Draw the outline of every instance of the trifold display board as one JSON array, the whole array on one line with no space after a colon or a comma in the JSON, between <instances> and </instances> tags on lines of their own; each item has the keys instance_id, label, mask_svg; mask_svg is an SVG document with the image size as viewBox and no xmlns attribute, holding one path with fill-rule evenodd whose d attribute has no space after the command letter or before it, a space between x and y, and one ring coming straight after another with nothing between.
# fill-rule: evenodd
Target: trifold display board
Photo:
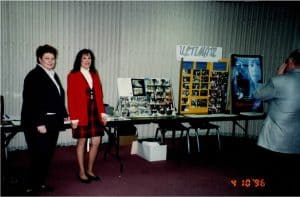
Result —
<instances>
[{"instance_id":1,"label":"trifold display board","mask_svg":"<svg viewBox=\"0 0 300 197\"><path fill-rule=\"evenodd\" d=\"M116 111L120 116L127 117L163 116L175 114L174 102L171 82L167 79L153 78L118 78L118 94L119 92L118 104L116 108Z\"/></svg>"},{"instance_id":2,"label":"trifold display board","mask_svg":"<svg viewBox=\"0 0 300 197\"><path fill-rule=\"evenodd\" d=\"M195 62L181 61L180 78L178 110L180 114L206 114L225 113L227 103L228 87L228 76L229 71L228 60L213 62Z\"/></svg>"}]
</instances>

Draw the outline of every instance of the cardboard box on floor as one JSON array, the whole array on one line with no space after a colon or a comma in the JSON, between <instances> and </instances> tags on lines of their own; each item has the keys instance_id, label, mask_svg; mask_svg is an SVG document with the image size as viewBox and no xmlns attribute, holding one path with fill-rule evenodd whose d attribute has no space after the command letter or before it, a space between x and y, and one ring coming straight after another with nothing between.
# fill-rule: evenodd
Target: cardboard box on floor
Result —
<instances>
[{"instance_id":1,"label":"cardboard box on floor","mask_svg":"<svg viewBox=\"0 0 300 197\"><path fill-rule=\"evenodd\" d=\"M161 145L157 142L153 142L143 141L144 142L133 141L132 144L131 150L131 154L136 154L148 161L152 162L153 161L159 161L166 160L167 152L167 145Z\"/></svg>"},{"instance_id":2,"label":"cardboard box on floor","mask_svg":"<svg viewBox=\"0 0 300 197\"><path fill-rule=\"evenodd\" d=\"M135 135L129 135L127 136L119 136L119 145L122 146L131 145L133 141L137 140L137 136Z\"/></svg>"},{"instance_id":3,"label":"cardboard box on floor","mask_svg":"<svg viewBox=\"0 0 300 197\"><path fill-rule=\"evenodd\" d=\"M137 132L137 128L132 124L128 123L129 124L123 124L117 127L120 136L119 137L119 145L122 146L131 145L133 141L137 140L137 136L138 136Z\"/></svg>"}]
</instances>

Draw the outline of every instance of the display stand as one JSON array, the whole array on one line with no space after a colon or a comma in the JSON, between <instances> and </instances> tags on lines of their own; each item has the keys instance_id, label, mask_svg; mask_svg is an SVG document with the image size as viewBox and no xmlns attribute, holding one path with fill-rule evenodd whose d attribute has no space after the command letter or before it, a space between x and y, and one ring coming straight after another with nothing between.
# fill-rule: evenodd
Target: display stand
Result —
<instances>
[{"instance_id":1,"label":"display stand","mask_svg":"<svg viewBox=\"0 0 300 197\"><path fill-rule=\"evenodd\" d=\"M223 60L216 62L191 62L182 60L181 61L180 78L178 106L178 110L180 114L206 114L225 113L227 105L229 68L227 60Z\"/></svg>"},{"instance_id":2,"label":"display stand","mask_svg":"<svg viewBox=\"0 0 300 197\"><path fill-rule=\"evenodd\" d=\"M170 80L166 79L150 78L118 78L118 85L119 95L118 104L116 108L116 112L123 117L144 117L161 116L174 115L175 113L173 94L172 87Z\"/></svg>"}]
</instances>

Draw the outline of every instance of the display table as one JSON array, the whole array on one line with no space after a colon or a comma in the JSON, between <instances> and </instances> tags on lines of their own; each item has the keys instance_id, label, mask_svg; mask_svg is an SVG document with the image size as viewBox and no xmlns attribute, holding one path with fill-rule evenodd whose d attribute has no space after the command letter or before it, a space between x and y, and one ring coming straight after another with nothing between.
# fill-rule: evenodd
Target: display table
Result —
<instances>
[{"instance_id":1,"label":"display table","mask_svg":"<svg viewBox=\"0 0 300 197\"><path fill-rule=\"evenodd\" d=\"M261 113L242 113L238 115L234 114L214 114L192 115L185 115L163 116L141 117L129 117L131 118L116 117L112 116L108 118L106 127L108 132L112 132L112 129L114 129L114 132L117 139L122 134L116 129L124 125L133 124L133 125L154 123L155 124L163 122L167 122L171 124L173 122L177 122L186 123L193 120L205 122L230 121L233 123L232 135L235 136L236 126L240 127L244 131L246 138L248 135L248 120L261 120L265 118L265 114ZM12 138L19 132L24 132L20 125L20 121L8 121L0 123L1 133L1 140L2 146L6 148L9 144ZM66 121L65 124L66 129L70 127L70 121ZM244 126L237 122L239 121L245 121Z\"/></svg>"},{"instance_id":2,"label":"display table","mask_svg":"<svg viewBox=\"0 0 300 197\"><path fill-rule=\"evenodd\" d=\"M153 124L166 123L171 124L175 122L186 123L191 122L189 121L210 122L227 121L231 121L233 125L232 128L232 136L235 136L236 128L237 126L243 130L246 138L248 135L248 120L261 120L265 118L265 113L245 113L240 115L234 114L213 114L191 115L186 115L164 116L142 117L133 117L129 118L117 117L109 117L107 124L107 131L109 135L115 137L116 153L119 157L119 136L122 135L122 131L117 128L122 128L122 125L131 124L135 125L140 124L146 124L155 123ZM238 122L240 121L244 121L243 125Z\"/></svg>"},{"instance_id":3,"label":"display table","mask_svg":"<svg viewBox=\"0 0 300 197\"><path fill-rule=\"evenodd\" d=\"M119 138L122 134L122 130L117 129L122 127L122 126L130 124L136 125L141 124L148 124L152 123L157 124L162 122L171 124L175 122L186 123L190 121L208 122L227 121L231 121L233 125L232 135L235 136L236 126L240 127L244 132L246 138L248 135L248 120L261 120L265 118L265 114L261 113L243 113L238 115L234 114L216 114L194 115L185 115L163 116L141 117L132 117L128 118L118 117L108 117L107 124L105 129L108 135L109 139L109 151L112 147L116 147L116 156L120 162L120 170L122 174L123 169L123 165L119 155ZM1 152L5 151L11 140L18 132L24 132L20 124L15 123L19 121L8 121L4 124L0 124L1 132ZM66 128L70 128L70 120L64 123ZM243 121L246 122L242 125L237 121ZM105 157L108 152L105 152Z\"/></svg>"}]
</instances>

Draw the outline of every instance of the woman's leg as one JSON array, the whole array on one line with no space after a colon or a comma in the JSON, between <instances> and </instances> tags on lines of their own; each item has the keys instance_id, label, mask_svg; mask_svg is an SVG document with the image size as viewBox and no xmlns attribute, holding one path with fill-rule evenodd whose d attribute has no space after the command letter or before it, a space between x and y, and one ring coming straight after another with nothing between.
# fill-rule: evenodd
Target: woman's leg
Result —
<instances>
[{"instance_id":1,"label":"woman's leg","mask_svg":"<svg viewBox=\"0 0 300 197\"><path fill-rule=\"evenodd\" d=\"M92 176L96 176L95 175L93 171L94 163L98 153L99 144L101 143L102 139L102 137L98 136L96 136L91 138L91 143L89 155L88 164L87 173Z\"/></svg>"},{"instance_id":2,"label":"woman's leg","mask_svg":"<svg viewBox=\"0 0 300 197\"><path fill-rule=\"evenodd\" d=\"M77 145L76 149L77 155L77 159L79 167L79 177L82 179L87 180L88 178L85 173L84 162L84 154L85 150L86 138L79 138L77 141Z\"/></svg>"}]
</instances>

